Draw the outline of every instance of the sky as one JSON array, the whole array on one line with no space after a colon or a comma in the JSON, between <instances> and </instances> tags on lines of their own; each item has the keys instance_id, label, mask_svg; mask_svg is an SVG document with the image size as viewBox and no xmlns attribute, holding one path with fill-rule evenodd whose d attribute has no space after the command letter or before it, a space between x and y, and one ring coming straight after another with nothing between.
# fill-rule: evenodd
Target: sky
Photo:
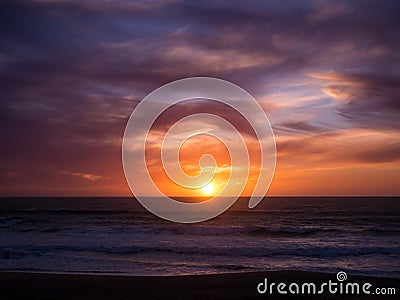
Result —
<instances>
[{"instance_id":1,"label":"sky","mask_svg":"<svg viewBox=\"0 0 400 300\"><path fill-rule=\"evenodd\" d=\"M277 144L277 167L268 195L400 195L400 98L400 5L398 1L117 1L79 1L27 0L23 1L2 1L0 5L0 138L0 196L127 196L131 193L124 177L121 159L121 144L126 123L137 103L153 90L174 80L194 76L209 76L227 80L247 90L260 104L271 122ZM171 113L160 120L160 128L165 128L179 113ZM183 155L184 168L193 165L193 157ZM204 139L197 143L212 149L215 141ZM210 112L222 110L217 105L205 102L205 106ZM199 105L190 102L183 110L191 113ZM160 167L153 164L153 174L162 173ZM228 164L223 155L219 155L221 166Z\"/></svg>"}]
</instances>

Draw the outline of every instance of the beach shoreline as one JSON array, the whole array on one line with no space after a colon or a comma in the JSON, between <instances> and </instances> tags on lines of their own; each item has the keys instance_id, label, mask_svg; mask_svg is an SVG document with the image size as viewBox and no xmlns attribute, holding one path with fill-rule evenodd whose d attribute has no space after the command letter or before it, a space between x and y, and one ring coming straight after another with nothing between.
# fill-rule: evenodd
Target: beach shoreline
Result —
<instances>
[{"instance_id":1,"label":"beach shoreline","mask_svg":"<svg viewBox=\"0 0 400 300\"><path fill-rule=\"evenodd\" d=\"M295 295L291 294L281 295L276 290L271 294L259 294L256 287L267 278L268 282L283 283L296 283L300 285L305 282L311 282L319 285L330 280L337 283L336 274L328 273L301 271L269 271L263 272L198 275L168 276L142 276L91 274L74 274L19 272L6 272L0 272L0 299L9 299L116 299L120 300L127 299L267 299L285 299L289 298L304 299L340 299L344 297L348 299L358 299L367 297L369 299L395 298L396 296L384 295L349 295L324 293L320 295ZM396 295L400 290L400 279L369 276L354 275L348 274L347 282L363 284L367 282L372 284L372 291L375 287L396 288Z\"/></svg>"}]
</instances>

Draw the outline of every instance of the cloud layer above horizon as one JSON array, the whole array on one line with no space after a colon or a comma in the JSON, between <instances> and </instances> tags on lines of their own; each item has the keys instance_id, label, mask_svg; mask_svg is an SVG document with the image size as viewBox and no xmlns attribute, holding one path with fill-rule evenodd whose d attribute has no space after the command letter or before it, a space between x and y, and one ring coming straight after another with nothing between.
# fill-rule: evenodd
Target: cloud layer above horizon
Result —
<instances>
[{"instance_id":1,"label":"cloud layer above horizon","mask_svg":"<svg viewBox=\"0 0 400 300\"><path fill-rule=\"evenodd\" d=\"M270 119L276 136L278 153L277 172L270 193L276 195L399 195L400 153L400 75L400 3L396 1L256 1L247 4L242 1L74 1L27 0L23 1L3 1L0 5L0 132L3 142L0 151L0 195L129 195L121 165L121 143L125 125L136 104L147 94L162 85L177 79L194 76L210 76L228 80L246 89L258 100Z\"/></svg>"}]
</instances>

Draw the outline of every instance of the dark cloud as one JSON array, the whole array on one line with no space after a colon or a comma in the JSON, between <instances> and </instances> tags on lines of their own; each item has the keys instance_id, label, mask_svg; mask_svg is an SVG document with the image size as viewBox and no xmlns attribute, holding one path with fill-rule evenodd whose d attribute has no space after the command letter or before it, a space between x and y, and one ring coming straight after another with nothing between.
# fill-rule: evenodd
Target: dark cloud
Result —
<instances>
[{"instance_id":1,"label":"dark cloud","mask_svg":"<svg viewBox=\"0 0 400 300\"><path fill-rule=\"evenodd\" d=\"M315 126L306 121L290 121L286 122L280 123L274 126L274 129L280 131L292 133L307 133L320 132L322 131L321 127Z\"/></svg>"},{"instance_id":2,"label":"dark cloud","mask_svg":"<svg viewBox=\"0 0 400 300\"><path fill-rule=\"evenodd\" d=\"M194 100L186 100L170 107L163 112L153 124L152 129L153 130L160 134L166 134L169 128L181 119L192 114L203 113L207 113L219 116L227 121L235 127L241 134L245 138L256 139L256 134L246 118L233 108L225 104L212 100L196 99Z\"/></svg>"},{"instance_id":3,"label":"dark cloud","mask_svg":"<svg viewBox=\"0 0 400 300\"><path fill-rule=\"evenodd\" d=\"M328 81L323 90L337 101L336 111L346 119L360 126L376 129L400 129L400 124L398 121L398 114L400 110L400 78L397 74L383 73L379 74L359 73L329 73L325 74L314 74L315 77Z\"/></svg>"},{"instance_id":4,"label":"dark cloud","mask_svg":"<svg viewBox=\"0 0 400 300\"><path fill-rule=\"evenodd\" d=\"M391 162L400 162L400 143L393 143L388 145L377 145L376 148L370 149L364 149L355 155L355 158L362 162L372 163Z\"/></svg>"},{"instance_id":5,"label":"dark cloud","mask_svg":"<svg viewBox=\"0 0 400 300\"><path fill-rule=\"evenodd\" d=\"M387 133L386 137L376 136L379 132L372 132L364 130L357 130L349 129L345 130L334 131L327 133L318 133L308 136L300 136L287 140L277 141L277 145L278 153L281 159L290 160L308 161L310 166L321 168L324 166L358 165L364 163L368 164L385 163L396 163L400 161L400 143L394 140L396 136L395 133Z\"/></svg>"}]
</instances>

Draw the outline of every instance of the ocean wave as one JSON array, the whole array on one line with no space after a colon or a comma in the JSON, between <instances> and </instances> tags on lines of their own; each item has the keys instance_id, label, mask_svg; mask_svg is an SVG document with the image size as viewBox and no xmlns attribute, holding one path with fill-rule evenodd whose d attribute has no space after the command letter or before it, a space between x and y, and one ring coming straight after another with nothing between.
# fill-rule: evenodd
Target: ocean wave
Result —
<instances>
[{"instance_id":1,"label":"ocean wave","mask_svg":"<svg viewBox=\"0 0 400 300\"><path fill-rule=\"evenodd\" d=\"M134 210L108 209L86 209L78 208L80 209L58 208L52 208L48 209L36 208L25 208L21 209L17 208L18 209L0 209L0 212L5 213L21 213L44 214L130 214L134 213L135 214L145 212L138 209Z\"/></svg>"},{"instance_id":2,"label":"ocean wave","mask_svg":"<svg viewBox=\"0 0 400 300\"><path fill-rule=\"evenodd\" d=\"M250 226L233 226L229 227L217 226L201 226L196 225L192 226L169 226L158 228L159 232L165 230L170 231L175 234L188 235L205 235L209 236L216 235L225 235L229 234L234 235L243 234L247 234L255 236L270 236L277 237L281 236L284 237L298 235L310 235L325 232L323 233L332 232L346 232L341 229L328 229L317 227L278 227Z\"/></svg>"},{"instance_id":3,"label":"ocean wave","mask_svg":"<svg viewBox=\"0 0 400 300\"><path fill-rule=\"evenodd\" d=\"M388 228L371 228L363 230L363 232L368 233L373 235L377 235L381 236L383 235L387 236L396 235L400 235L400 229Z\"/></svg>"},{"instance_id":4,"label":"ocean wave","mask_svg":"<svg viewBox=\"0 0 400 300\"><path fill-rule=\"evenodd\" d=\"M273 238L308 237L334 235L345 235L350 234L360 236L378 235L379 236L393 236L400 235L400 230L395 228L386 228L380 227L372 228L336 227L326 226L314 227L308 226L304 227L282 226L245 226L191 225L158 225L152 224L148 225L141 223L138 224L125 222L121 224L114 220L107 220L112 226L104 226L106 221L101 219L97 220L91 220L89 224L69 224L45 222L46 221L41 219L33 220L26 220L14 218L4 221L0 226L0 230L6 230L14 232L29 233L29 232L45 234L54 233L61 231L64 233L69 232L70 236L76 233L89 232L92 234L104 235L129 234L157 234L191 236L224 236L228 235L232 236L245 235L251 237L269 237Z\"/></svg>"},{"instance_id":5,"label":"ocean wave","mask_svg":"<svg viewBox=\"0 0 400 300\"><path fill-rule=\"evenodd\" d=\"M15 246L0 247L0 251L2 259L16 259L31 256L41 256L48 253L64 251L77 252L86 252L99 253L113 255L133 255L141 253L150 253L163 255L163 253L185 255L191 256L192 255L244 257L262 257L285 256L308 257L331 258L347 256L376 255L400 255L400 247L369 247L349 246L345 247L312 245L288 247L280 245L269 247L271 248L261 247L219 246L221 247L204 245L204 247L194 246L155 246L155 247L131 245L131 246L88 246L64 245L45 245L41 246L33 245L13 245Z\"/></svg>"}]
</instances>

